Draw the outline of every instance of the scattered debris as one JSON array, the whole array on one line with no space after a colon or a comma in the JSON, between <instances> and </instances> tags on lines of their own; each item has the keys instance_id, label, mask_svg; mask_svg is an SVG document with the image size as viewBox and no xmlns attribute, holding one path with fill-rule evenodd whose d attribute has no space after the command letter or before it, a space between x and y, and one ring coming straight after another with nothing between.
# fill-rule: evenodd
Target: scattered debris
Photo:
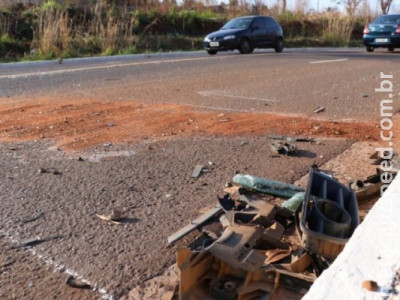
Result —
<instances>
[{"instance_id":1,"label":"scattered debris","mask_svg":"<svg viewBox=\"0 0 400 300\"><path fill-rule=\"evenodd\" d=\"M282 207L289 209L294 215L298 207L302 204L304 200L305 194L304 192L300 192L296 194L289 199L285 201L282 205Z\"/></svg>"},{"instance_id":2,"label":"scattered debris","mask_svg":"<svg viewBox=\"0 0 400 300\"><path fill-rule=\"evenodd\" d=\"M325 111L325 107L320 107L316 109L312 112L315 113L319 113Z\"/></svg>"},{"instance_id":3,"label":"scattered debris","mask_svg":"<svg viewBox=\"0 0 400 300\"><path fill-rule=\"evenodd\" d=\"M293 155L296 153L297 147L294 145L289 143L283 142L272 142L270 146L272 152L289 156L289 155Z\"/></svg>"},{"instance_id":4,"label":"scattered debris","mask_svg":"<svg viewBox=\"0 0 400 300\"><path fill-rule=\"evenodd\" d=\"M288 198L293 197L296 193L300 192L304 192L303 188L298 186L277 181L270 180L263 178L255 176L249 175L236 174L233 178L233 182L243 187L252 189L259 192L268 194L280 197Z\"/></svg>"},{"instance_id":5,"label":"scattered debris","mask_svg":"<svg viewBox=\"0 0 400 300\"><path fill-rule=\"evenodd\" d=\"M62 237L61 235L55 235L57 236L52 236L44 238L37 238L28 240L19 245L11 247L13 249L15 249L29 247L35 246L44 242L46 242L52 240L58 239Z\"/></svg>"},{"instance_id":6,"label":"scattered debris","mask_svg":"<svg viewBox=\"0 0 400 300\"><path fill-rule=\"evenodd\" d=\"M218 205L217 205L206 213L201 216L193 221L189 224L173 234L168 237L168 244L170 245L174 243L185 236L189 233L197 228L206 222L213 217L217 216L221 211L222 213L222 208Z\"/></svg>"},{"instance_id":7,"label":"scattered debris","mask_svg":"<svg viewBox=\"0 0 400 300\"><path fill-rule=\"evenodd\" d=\"M301 187L255 176L238 174L233 177L233 183L223 190L228 193L218 199L219 204L207 213L168 238L170 245L198 227L201 236L186 247L177 248L177 264L181 272L179 294L180 299L268 299L272 300L285 299L301 299L319 274L327 267L342 249L358 224L358 212L357 199L352 191L317 169L311 168L309 181L306 192ZM274 196L286 199L282 207L275 204Z\"/></svg>"},{"instance_id":8,"label":"scattered debris","mask_svg":"<svg viewBox=\"0 0 400 300\"><path fill-rule=\"evenodd\" d=\"M43 217L44 217L44 213L42 212L40 213L36 216L31 218L25 219L24 219L21 221L23 224L33 222Z\"/></svg>"},{"instance_id":9,"label":"scattered debris","mask_svg":"<svg viewBox=\"0 0 400 300\"><path fill-rule=\"evenodd\" d=\"M373 291L374 292L378 290L378 286L377 282L371 280L367 280L362 283L362 287L370 291Z\"/></svg>"},{"instance_id":10,"label":"scattered debris","mask_svg":"<svg viewBox=\"0 0 400 300\"><path fill-rule=\"evenodd\" d=\"M68 277L66 281L66 284L70 286L70 287L82 289L92 289L91 285L90 285L87 283L86 282L75 279L72 275Z\"/></svg>"},{"instance_id":11,"label":"scattered debris","mask_svg":"<svg viewBox=\"0 0 400 300\"><path fill-rule=\"evenodd\" d=\"M193 178L198 178L202 172L204 167L203 165L196 165L191 176Z\"/></svg>"},{"instance_id":12,"label":"scattered debris","mask_svg":"<svg viewBox=\"0 0 400 300\"><path fill-rule=\"evenodd\" d=\"M122 216L122 212L119 210L113 209L115 210L112 210L111 214L107 215L102 215L96 214L97 217L102 220L119 225L124 223L120 221L126 217L124 217Z\"/></svg>"},{"instance_id":13,"label":"scattered debris","mask_svg":"<svg viewBox=\"0 0 400 300\"><path fill-rule=\"evenodd\" d=\"M41 174L47 173L51 173L55 175L60 175L63 173L54 168L50 168L48 169L41 167L40 169L39 167L38 173Z\"/></svg>"},{"instance_id":14,"label":"scattered debris","mask_svg":"<svg viewBox=\"0 0 400 300\"><path fill-rule=\"evenodd\" d=\"M360 180L360 179L353 182L350 182L349 185L350 189L354 191L356 195L358 202L359 203L363 203L375 198L380 194L380 189L383 184L380 177L381 176L379 172L378 173L370 176L365 180Z\"/></svg>"},{"instance_id":15,"label":"scattered debris","mask_svg":"<svg viewBox=\"0 0 400 300\"><path fill-rule=\"evenodd\" d=\"M271 135L267 138L274 140L280 140L290 142L309 142L311 143L316 141L312 138L293 137L290 137L278 135Z\"/></svg>"}]
</instances>

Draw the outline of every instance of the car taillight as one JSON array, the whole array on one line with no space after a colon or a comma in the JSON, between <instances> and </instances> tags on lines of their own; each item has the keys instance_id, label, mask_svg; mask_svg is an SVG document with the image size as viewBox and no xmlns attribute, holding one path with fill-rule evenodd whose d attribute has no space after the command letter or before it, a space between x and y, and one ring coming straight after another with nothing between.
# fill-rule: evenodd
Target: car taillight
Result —
<instances>
[{"instance_id":1,"label":"car taillight","mask_svg":"<svg viewBox=\"0 0 400 300\"><path fill-rule=\"evenodd\" d=\"M400 25L398 25L396 30L396 34L400 34Z\"/></svg>"},{"instance_id":2,"label":"car taillight","mask_svg":"<svg viewBox=\"0 0 400 300\"><path fill-rule=\"evenodd\" d=\"M369 34L370 33L369 28L369 24L366 24L364 28L363 34Z\"/></svg>"}]
</instances>

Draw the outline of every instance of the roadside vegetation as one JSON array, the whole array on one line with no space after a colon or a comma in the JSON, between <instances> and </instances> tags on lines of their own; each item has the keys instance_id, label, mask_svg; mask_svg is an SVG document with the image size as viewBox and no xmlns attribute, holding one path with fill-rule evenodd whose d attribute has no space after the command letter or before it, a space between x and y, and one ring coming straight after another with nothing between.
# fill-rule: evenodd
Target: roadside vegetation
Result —
<instances>
[{"instance_id":1,"label":"roadside vegetation","mask_svg":"<svg viewBox=\"0 0 400 300\"><path fill-rule=\"evenodd\" d=\"M167 0L161 2L152 0L114 1L95 0L91 1L28 1L35 4L20 3L16 1L0 1L0 61L50 59L99 55L106 55L185 50L201 50L204 35L219 28L230 18L250 14L260 14L274 16L284 29L286 47L337 46L356 46L361 45L362 32L364 24L376 15L371 15L371 11L362 0L347 0L343 3L347 13L341 13L335 8L319 13L309 11L300 3L293 12L286 9L286 0L282 0L272 7L265 6L262 0L258 0L251 4L244 1L231 0L229 5L209 5L205 2L186 0L180 5Z\"/></svg>"}]
</instances>

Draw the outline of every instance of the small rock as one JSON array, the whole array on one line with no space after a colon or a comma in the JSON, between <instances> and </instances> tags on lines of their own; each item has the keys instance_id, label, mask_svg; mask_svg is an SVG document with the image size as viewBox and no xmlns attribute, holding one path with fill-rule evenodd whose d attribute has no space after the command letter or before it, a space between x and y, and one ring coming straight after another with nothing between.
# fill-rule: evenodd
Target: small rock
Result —
<instances>
[{"instance_id":1,"label":"small rock","mask_svg":"<svg viewBox=\"0 0 400 300\"><path fill-rule=\"evenodd\" d=\"M40 168L38 171L39 174L47 173L48 171L48 170L44 168Z\"/></svg>"},{"instance_id":2,"label":"small rock","mask_svg":"<svg viewBox=\"0 0 400 300\"><path fill-rule=\"evenodd\" d=\"M370 96L367 94L363 94L362 97L364 98L368 98Z\"/></svg>"},{"instance_id":3,"label":"small rock","mask_svg":"<svg viewBox=\"0 0 400 300\"><path fill-rule=\"evenodd\" d=\"M378 286L377 282L371 280L367 280L362 283L362 287L370 291L374 291L374 292L378 290Z\"/></svg>"}]
</instances>

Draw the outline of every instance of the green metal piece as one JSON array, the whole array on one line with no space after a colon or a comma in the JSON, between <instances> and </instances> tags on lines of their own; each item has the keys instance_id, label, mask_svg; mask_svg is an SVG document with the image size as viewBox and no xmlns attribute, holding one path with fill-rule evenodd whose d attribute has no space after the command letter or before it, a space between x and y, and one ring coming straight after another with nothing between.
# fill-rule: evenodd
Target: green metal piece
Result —
<instances>
[{"instance_id":1,"label":"green metal piece","mask_svg":"<svg viewBox=\"0 0 400 300\"><path fill-rule=\"evenodd\" d=\"M236 174L233 178L233 182L241 186L255 190L264 193L280 197L287 198L291 198L296 194L300 192L304 192L303 188L295 185L289 184L283 182L270 180L265 178L250 175Z\"/></svg>"}]
</instances>

